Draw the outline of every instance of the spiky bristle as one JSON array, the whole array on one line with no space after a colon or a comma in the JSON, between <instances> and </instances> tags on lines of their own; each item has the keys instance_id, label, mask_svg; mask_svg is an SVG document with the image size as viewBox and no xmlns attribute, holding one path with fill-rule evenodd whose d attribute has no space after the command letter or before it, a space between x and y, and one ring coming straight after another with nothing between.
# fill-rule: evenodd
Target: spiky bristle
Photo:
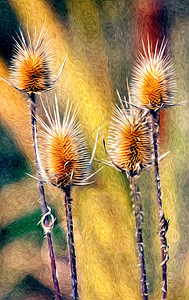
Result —
<instances>
[{"instance_id":1,"label":"spiky bristle","mask_svg":"<svg viewBox=\"0 0 189 300\"><path fill-rule=\"evenodd\" d=\"M109 154L113 162L122 170L126 172L129 176L133 176L139 174L143 168L146 168L151 165L152 161L152 133L150 120L149 116L145 113L139 110L135 109L127 109L123 110L117 107L114 110L114 116L112 119L108 140L108 148Z\"/></svg>"},{"instance_id":2,"label":"spiky bristle","mask_svg":"<svg viewBox=\"0 0 189 300\"><path fill-rule=\"evenodd\" d=\"M171 104L171 100L175 92L175 84L172 65L169 56L166 52L166 44L163 42L160 47L159 51L157 51L158 45L157 41L156 46L154 53L148 40L148 52L145 48L143 43L144 54L140 54L138 61L135 66L132 80L131 89L132 98L142 107L143 107L157 111L161 108L169 106Z\"/></svg>"},{"instance_id":3,"label":"spiky bristle","mask_svg":"<svg viewBox=\"0 0 189 300\"><path fill-rule=\"evenodd\" d=\"M13 57L11 66L10 73L11 82L17 89L27 93L33 93L42 92L52 88L53 83L52 74L51 58L52 56L48 43L45 43L46 38L43 34L43 28L42 30L37 41L36 42L35 34L32 42L28 31L27 42L25 39L21 31L21 37L22 38L18 37L19 41L16 41L14 52L15 53Z\"/></svg>"},{"instance_id":4,"label":"spiky bristle","mask_svg":"<svg viewBox=\"0 0 189 300\"><path fill-rule=\"evenodd\" d=\"M64 116L62 124L60 122L60 118L58 109L57 100L56 101L56 106L54 109L54 118L52 115L51 110L47 111L44 106L47 119L49 124L45 123L42 119L38 118L39 123L41 124L44 129L39 136L40 138L39 149L40 163L42 171L42 176L44 173L46 178L54 185L64 188L69 185L79 185L89 174L89 161L90 161L88 153L83 135L81 131L80 125L76 124L76 119L77 111L75 110L71 118L71 107L69 108L69 103L68 101L66 112Z\"/></svg>"}]
</instances>

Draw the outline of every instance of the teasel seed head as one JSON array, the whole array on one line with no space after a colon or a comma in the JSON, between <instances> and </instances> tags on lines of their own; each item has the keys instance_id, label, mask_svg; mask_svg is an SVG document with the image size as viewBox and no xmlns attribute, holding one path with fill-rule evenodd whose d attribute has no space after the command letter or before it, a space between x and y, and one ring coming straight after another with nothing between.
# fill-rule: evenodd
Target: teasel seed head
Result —
<instances>
[{"instance_id":1,"label":"teasel seed head","mask_svg":"<svg viewBox=\"0 0 189 300\"><path fill-rule=\"evenodd\" d=\"M60 75L65 63L65 60L60 71L57 77L55 78L52 73L52 62L51 64L52 57L52 53L51 48L49 44L46 40L46 34L43 34L44 25L39 36L36 40L36 29L34 32L34 36L32 40L27 29L27 39L25 39L23 34L20 29L20 37L18 36L14 50L14 55L11 62L10 75L10 82L4 78L3 79L10 84L19 91L24 92L29 94L36 93L40 93L45 92L55 87L54 85Z\"/></svg>"},{"instance_id":2,"label":"teasel seed head","mask_svg":"<svg viewBox=\"0 0 189 300\"><path fill-rule=\"evenodd\" d=\"M76 108L71 117L72 105L69 109L69 101L68 101L65 114L63 118L62 124L61 124L57 101L55 96L55 104L53 116L50 109L47 110L43 104L48 123L38 117L37 118L43 129L39 135L39 151L40 165L42 174L48 182L63 189L69 186L76 185L82 185L85 181L89 174L89 169L90 165L88 152L83 134L82 135L81 125L77 123L76 119L77 115L77 110Z\"/></svg>"},{"instance_id":3,"label":"teasel seed head","mask_svg":"<svg viewBox=\"0 0 189 300\"><path fill-rule=\"evenodd\" d=\"M148 111L140 110L132 107L128 108L119 108L118 106L114 108L114 115L113 115L109 133L107 145L109 156L113 164L119 169L125 172L128 177L132 177L141 173L142 169L149 167L152 163L153 148L152 147L152 130L151 123Z\"/></svg>"},{"instance_id":4,"label":"teasel seed head","mask_svg":"<svg viewBox=\"0 0 189 300\"><path fill-rule=\"evenodd\" d=\"M162 42L159 51L158 48L158 43L157 41L154 53L148 39L148 49L146 49L143 43L143 48L144 54L140 53L138 60L135 66L131 87L131 94L136 103L142 107L147 108L153 111L159 110L162 108L169 107L172 103L171 101L175 93L175 83L173 71L173 67L170 60L169 55L166 51L166 43Z\"/></svg>"}]
</instances>

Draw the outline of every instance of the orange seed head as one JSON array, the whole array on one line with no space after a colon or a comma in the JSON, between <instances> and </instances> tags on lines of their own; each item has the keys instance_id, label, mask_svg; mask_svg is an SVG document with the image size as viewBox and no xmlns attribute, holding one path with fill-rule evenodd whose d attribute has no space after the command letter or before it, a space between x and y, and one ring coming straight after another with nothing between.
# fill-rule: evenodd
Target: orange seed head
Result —
<instances>
[{"instance_id":1,"label":"orange seed head","mask_svg":"<svg viewBox=\"0 0 189 300\"><path fill-rule=\"evenodd\" d=\"M42 30L37 42L34 33L34 38L32 42L28 32L28 43L21 32L21 38L19 38L20 44L17 40L16 45L14 50L15 54L12 60L12 63L10 75L12 84L18 89L24 92L29 93L33 93L42 92L52 88L53 82L51 72L51 57L52 55L50 51L49 47L45 42L45 37L42 37Z\"/></svg>"},{"instance_id":2,"label":"orange seed head","mask_svg":"<svg viewBox=\"0 0 189 300\"><path fill-rule=\"evenodd\" d=\"M110 129L108 141L108 148L111 158L115 164L120 169L126 172L129 176L133 176L139 174L143 168L146 168L151 165L152 161L152 133L150 120L148 115L142 111L130 109L121 110L120 108L114 108L114 117L113 117Z\"/></svg>"},{"instance_id":3,"label":"orange seed head","mask_svg":"<svg viewBox=\"0 0 189 300\"><path fill-rule=\"evenodd\" d=\"M84 138L81 131L80 126L76 125L75 121L77 113L76 110L73 114L71 119L69 121L69 117L71 113L71 107L69 110L67 105L67 111L64 116L62 124L60 124L60 118L57 103L56 101L56 109L54 109L54 119L49 109L49 113L45 110L49 125L45 123L42 119L37 118L44 130L41 133L39 150L42 173L46 178L49 181L54 185L64 188L69 185L79 185L86 178L88 174L89 164L89 159L85 142Z\"/></svg>"},{"instance_id":4,"label":"orange seed head","mask_svg":"<svg viewBox=\"0 0 189 300\"><path fill-rule=\"evenodd\" d=\"M133 97L140 106L153 110L158 110L171 104L171 99L175 91L172 66L168 54L165 53L165 48L166 44L162 44L158 53L157 50L158 43L156 44L156 48L154 54L148 42L148 54L144 47L144 55L140 54L140 57L135 67L133 76L131 92Z\"/></svg>"}]
</instances>

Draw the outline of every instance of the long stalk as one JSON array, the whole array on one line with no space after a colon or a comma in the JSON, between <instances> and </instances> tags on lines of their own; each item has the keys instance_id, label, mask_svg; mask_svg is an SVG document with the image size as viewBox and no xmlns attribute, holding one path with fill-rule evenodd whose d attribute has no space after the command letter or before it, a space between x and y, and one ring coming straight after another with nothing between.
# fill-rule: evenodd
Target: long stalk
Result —
<instances>
[{"instance_id":1,"label":"long stalk","mask_svg":"<svg viewBox=\"0 0 189 300\"><path fill-rule=\"evenodd\" d=\"M43 215L45 215L48 211L45 197L43 184L41 178L39 164L38 156L37 143L37 134L36 119L35 115L36 107L36 100L35 95L33 92L30 97L30 102L31 118L32 132L34 148L35 162L38 180L39 191L40 195L41 205ZM50 231L46 233L46 234L48 245L50 258L51 264L52 275L56 297L57 300L61 300L59 285L56 270L55 256L54 255L52 240ZM45 226L47 227L49 226L49 222L47 218L45 220Z\"/></svg>"},{"instance_id":2,"label":"long stalk","mask_svg":"<svg viewBox=\"0 0 189 300\"><path fill-rule=\"evenodd\" d=\"M65 199L66 219L67 221L68 241L69 248L70 262L71 271L72 287L72 294L73 300L77 300L79 299L77 287L77 279L76 260L75 251L74 240L73 227L72 212L72 208L71 201L72 203L71 195L71 191L70 187L68 187L64 189Z\"/></svg>"},{"instance_id":3,"label":"long stalk","mask_svg":"<svg viewBox=\"0 0 189 300\"><path fill-rule=\"evenodd\" d=\"M136 225L136 234L137 240L138 254L140 271L141 279L142 295L142 299L144 300L148 300L147 285L146 272L145 261L144 252L144 248L142 234L143 213L142 208L140 195L139 188L134 177L131 177L130 181L130 185L134 209Z\"/></svg>"},{"instance_id":4,"label":"long stalk","mask_svg":"<svg viewBox=\"0 0 189 300\"><path fill-rule=\"evenodd\" d=\"M157 200L158 209L159 225L159 236L161 245L162 259L162 264L161 262L162 268L162 299L167 299L167 262L169 258L168 253L168 248L167 244L166 233L168 229L168 223L166 219L165 218L164 213L162 207L162 203L161 199L162 197L161 192L161 188L159 172L158 153L158 141L159 125L160 113L155 111L152 114L152 124L153 134L154 156L154 167L156 184Z\"/></svg>"}]
</instances>

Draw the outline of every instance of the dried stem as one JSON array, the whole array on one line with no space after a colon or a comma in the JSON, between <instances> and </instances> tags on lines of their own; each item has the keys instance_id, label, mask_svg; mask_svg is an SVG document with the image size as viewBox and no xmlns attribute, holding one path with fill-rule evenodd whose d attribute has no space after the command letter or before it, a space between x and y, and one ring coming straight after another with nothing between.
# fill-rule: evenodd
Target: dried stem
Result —
<instances>
[{"instance_id":1,"label":"dried stem","mask_svg":"<svg viewBox=\"0 0 189 300\"><path fill-rule=\"evenodd\" d=\"M64 189L65 196L65 200L66 216L67 221L68 241L69 246L70 262L71 271L72 285L72 292L73 300L78 300L79 298L77 288L77 279L76 260L75 252L74 237L73 229L72 212L72 208L71 201L72 203L71 195L71 191L70 187L68 187Z\"/></svg>"},{"instance_id":2,"label":"dried stem","mask_svg":"<svg viewBox=\"0 0 189 300\"><path fill-rule=\"evenodd\" d=\"M130 178L130 185L134 209L136 225L136 233L138 250L138 254L140 271L141 277L142 295L142 299L144 300L148 300L147 285L146 275L146 271L144 253L144 248L142 234L143 213L142 208L140 194L138 185L136 184L134 176Z\"/></svg>"},{"instance_id":3,"label":"dried stem","mask_svg":"<svg viewBox=\"0 0 189 300\"><path fill-rule=\"evenodd\" d=\"M35 160L39 189L40 195L41 205L43 216L48 212L48 210L45 198L44 189L43 184L41 178L39 164L38 156L37 141L37 134L36 119L35 115L36 107L36 100L35 95L33 92L30 97L31 120L34 149ZM47 230L46 234L48 245L50 258L51 264L52 275L56 297L57 300L61 300L59 285L56 270L55 256L54 255L52 240L50 230L49 231ZM49 227L49 223L48 218L45 218L45 227L47 228Z\"/></svg>"},{"instance_id":4,"label":"dried stem","mask_svg":"<svg viewBox=\"0 0 189 300\"><path fill-rule=\"evenodd\" d=\"M155 111L151 113L153 118L152 121L153 134L154 156L154 167L156 184L157 198L158 211L159 223L159 236L161 245L162 257L162 264L161 262L162 268L162 299L167 299L167 262L169 258L168 253L168 248L167 244L166 233L168 229L168 223L164 215L163 208L162 210L161 191L160 178L159 173L158 152L158 139L159 125L160 113Z\"/></svg>"}]
</instances>

